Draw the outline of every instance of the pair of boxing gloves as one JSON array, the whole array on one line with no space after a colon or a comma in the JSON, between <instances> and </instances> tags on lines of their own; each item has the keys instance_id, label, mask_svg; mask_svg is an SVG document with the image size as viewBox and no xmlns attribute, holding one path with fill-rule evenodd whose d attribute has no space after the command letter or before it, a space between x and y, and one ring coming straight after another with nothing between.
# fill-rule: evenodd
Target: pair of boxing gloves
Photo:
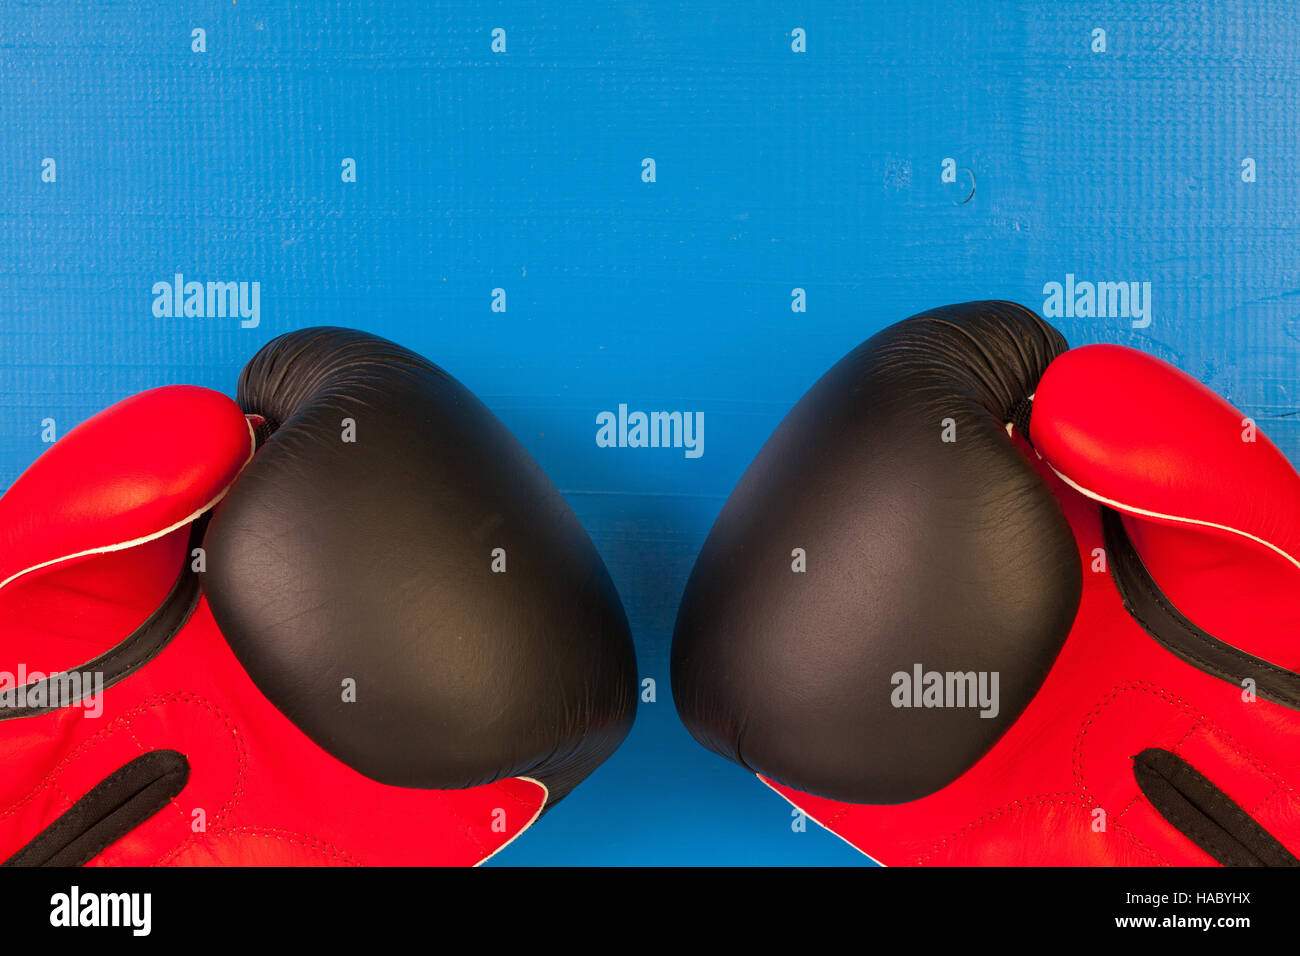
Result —
<instances>
[{"instance_id":1,"label":"pair of boxing gloves","mask_svg":"<svg viewBox=\"0 0 1300 956\"><path fill-rule=\"evenodd\" d=\"M1072 350L1049 324L1010 302L978 302L929 311L883 330L842 360L795 406L740 481L706 541L681 602L671 660L677 711L697 740L753 772L814 819L883 864L1295 864L1300 845L1300 475L1249 419L1184 373L1137 350L1101 345ZM309 329L276 338L242 372L235 402L213 391L179 385L145 392L96 415L56 442L0 499L0 674L0 859L9 865L477 864L505 847L615 751L634 720L638 680L628 622L603 562L560 494L509 431L464 387L426 360L379 338L341 329Z\"/></svg>"}]
</instances>

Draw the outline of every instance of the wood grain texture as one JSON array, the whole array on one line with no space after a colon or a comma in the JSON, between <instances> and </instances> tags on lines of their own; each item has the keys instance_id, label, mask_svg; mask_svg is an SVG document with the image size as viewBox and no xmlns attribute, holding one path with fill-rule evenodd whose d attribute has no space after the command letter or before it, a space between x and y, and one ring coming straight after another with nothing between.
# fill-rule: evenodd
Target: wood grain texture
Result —
<instances>
[{"instance_id":1,"label":"wood grain texture","mask_svg":"<svg viewBox=\"0 0 1300 956\"><path fill-rule=\"evenodd\" d=\"M360 326L429 356L474 389L513 429L561 487L605 556L630 612L645 674L660 684L628 746L512 853L512 862L856 862L854 854L823 833L792 834L783 804L691 743L667 701L667 647L677 600L699 544L735 480L794 400L844 352L883 326L932 305L996 296L1042 309L1047 281L1150 281L1153 321L1143 330L1113 317L1059 320L1071 342L1124 342L1176 363L1251 413L1293 461L1300 461L1300 270L1296 118L1300 113L1300 10L1288 2L1093 3L667 3L381 2L369 0L182 5L162 0L5 1L0 22L0 489L41 452L41 420L53 417L61 433L106 404L150 386L183 381L231 392L241 364L276 333L317 323ZM705 412L706 453L597 448L595 415L618 406ZM261 283L261 323L153 316L151 287L179 271L196 279ZM947 157L975 177L970 202L940 176ZM808 312L791 312L792 288L807 289ZM491 312L491 289L507 289L508 311ZM357 159L357 182L341 182L342 158ZM807 30L807 53L791 52L793 28ZM57 182L41 182L43 158L57 160ZM642 158L656 160L657 182L641 182ZM507 30L507 52L491 52L494 27ZM206 29L207 52L191 51L193 28ZM1106 30L1107 52L1090 50L1095 28ZM1244 158L1256 161L1257 181L1242 181Z\"/></svg>"}]
</instances>

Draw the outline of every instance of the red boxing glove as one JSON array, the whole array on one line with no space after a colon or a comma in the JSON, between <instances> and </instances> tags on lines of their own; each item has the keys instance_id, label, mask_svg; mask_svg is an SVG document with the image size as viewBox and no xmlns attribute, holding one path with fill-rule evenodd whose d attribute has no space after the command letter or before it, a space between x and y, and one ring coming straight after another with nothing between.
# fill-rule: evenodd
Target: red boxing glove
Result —
<instances>
[{"instance_id":1,"label":"red boxing glove","mask_svg":"<svg viewBox=\"0 0 1300 956\"><path fill-rule=\"evenodd\" d=\"M362 864L477 864L508 844L606 757L626 734L635 706L634 661L623 612L602 563L553 486L493 415L445 372L388 342L345 330L319 329L285 335L265 348L240 378L240 406L212 390L180 386L155 389L115 405L69 432L0 497L0 667L0 751L0 859L9 865ZM503 548L509 573L493 572L493 548Z\"/></svg>"},{"instance_id":2,"label":"red boxing glove","mask_svg":"<svg viewBox=\"0 0 1300 956\"><path fill-rule=\"evenodd\" d=\"M1300 632L1300 476L1275 446L1232 406L1180 370L1134 349L1096 345L1068 351L1059 332L1010 303L970 303L916 316L869 339L811 389L763 449L723 511L698 562L679 615L673 654L674 693L685 721L700 741L752 769L809 816L887 865L1296 865L1300 842L1300 680L1294 635ZM806 572L792 574L789 555L796 547L806 554ZM758 515L777 515L759 532Z\"/></svg>"}]
</instances>

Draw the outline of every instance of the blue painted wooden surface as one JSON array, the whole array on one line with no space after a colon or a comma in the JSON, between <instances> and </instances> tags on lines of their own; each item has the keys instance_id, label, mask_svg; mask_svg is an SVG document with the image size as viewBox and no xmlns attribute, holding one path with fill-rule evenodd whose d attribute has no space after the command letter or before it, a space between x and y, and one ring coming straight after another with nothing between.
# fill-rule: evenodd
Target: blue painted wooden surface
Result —
<instances>
[{"instance_id":1,"label":"blue painted wooden surface","mask_svg":"<svg viewBox=\"0 0 1300 956\"><path fill-rule=\"evenodd\" d=\"M1042 310L1049 281L1150 282L1150 325L1115 316L1058 319L1072 342L1120 341L1168 358L1231 398L1300 462L1300 259L1296 119L1300 114L1300 15L1290 3L749 3L689 3L355 2L184 4L152 0L5 2L0 21L0 489L39 454L42 418L68 426L143 387L185 381L232 392L237 370L261 344L284 330L320 323L362 326L428 355L477 391L522 439L564 491L608 561L634 624L643 673L660 684L627 746L536 829L498 859L503 863L858 863L857 853L815 828L795 834L785 804L738 769L696 746L677 721L668 696L667 650L677 599L697 549L735 480L788 407L839 356L881 326L932 305L983 297L1011 298ZM597 448L595 415L618 406L704 412L705 454L692 461L679 450ZM237 319L155 317L152 286L179 271L194 279L260 282L260 325L244 330ZM806 289L807 312L792 312L792 289ZM342 181L343 158L356 159L356 183ZM492 29L505 29L506 52L492 52ZM495 288L506 290L506 312L491 311ZM642 181L644 158L655 159L656 181ZM194 28L205 30L206 52L192 50ZM55 159L56 181L42 181L44 159ZM792 50L795 28L805 30L806 53Z\"/></svg>"}]
</instances>

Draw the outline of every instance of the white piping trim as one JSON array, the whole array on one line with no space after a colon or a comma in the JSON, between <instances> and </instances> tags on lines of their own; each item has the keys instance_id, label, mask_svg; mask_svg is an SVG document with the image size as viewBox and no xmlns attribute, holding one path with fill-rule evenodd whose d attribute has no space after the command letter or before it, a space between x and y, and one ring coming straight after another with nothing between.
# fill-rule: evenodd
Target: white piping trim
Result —
<instances>
[{"instance_id":1,"label":"white piping trim","mask_svg":"<svg viewBox=\"0 0 1300 956\"><path fill-rule=\"evenodd\" d=\"M234 480L223 488L215 498L187 517L159 531L128 541L115 543L56 558L19 571L0 583L0 590L22 577L55 565L98 554L106 554L126 550L146 544L163 537L193 522L205 513L213 508L226 496L234 484ZM249 430L250 442L249 455L235 476L235 481L251 461L256 450L255 431L245 415L245 423Z\"/></svg>"},{"instance_id":2,"label":"white piping trim","mask_svg":"<svg viewBox=\"0 0 1300 956\"><path fill-rule=\"evenodd\" d=\"M1059 478L1077 492L1090 499L1109 506L1125 513L1193 526L1211 528L1244 537L1273 551L1300 569L1300 560L1274 544L1240 529L1212 522L1149 510L1108 498L1081 486L1054 466L1036 447L1031 445L1038 458L1046 463ZM1014 424L1008 421L1005 426L1009 436L1014 436Z\"/></svg>"},{"instance_id":3,"label":"white piping trim","mask_svg":"<svg viewBox=\"0 0 1300 956\"><path fill-rule=\"evenodd\" d=\"M1163 513L1145 509L1107 498L1083 487L1061 472L1048 461L1048 465L1058 477L1076 491L1089 498L1126 513L1177 523L1210 528L1238 535L1270 549L1300 569L1300 560L1268 541L1237 528L1202 520Z\"/></svg>"},{"instance_id":4,"label":"white piping trim","mask_svg":"<svg viewBox=\"0 0 1300 956\"><path fill-rule=\"evenodd\" d=\"M869 859L876 865L883 868L887 866L861 848L854 844L845 837L828 827L805 809L797 804L759 774L754 774L762 783L783 799L791 806L798 810L820 827L840 839L849 846Z\"/></svg>"},{"instance_id":5,"label":"white piping trim","mask_svg":"<svg viewBox=\"0 0 1300 956\"><path fill-rule=\"evenodd\" d=\"M536 812L518 831L499 847L472 865L476 868L491 859L511 844L534 825L544 810L549 799L549 788L539 780L524 776L520 776L509 779L525 780L540 787L543 792L543 799Z\"/></svg>"}]
</instances>

